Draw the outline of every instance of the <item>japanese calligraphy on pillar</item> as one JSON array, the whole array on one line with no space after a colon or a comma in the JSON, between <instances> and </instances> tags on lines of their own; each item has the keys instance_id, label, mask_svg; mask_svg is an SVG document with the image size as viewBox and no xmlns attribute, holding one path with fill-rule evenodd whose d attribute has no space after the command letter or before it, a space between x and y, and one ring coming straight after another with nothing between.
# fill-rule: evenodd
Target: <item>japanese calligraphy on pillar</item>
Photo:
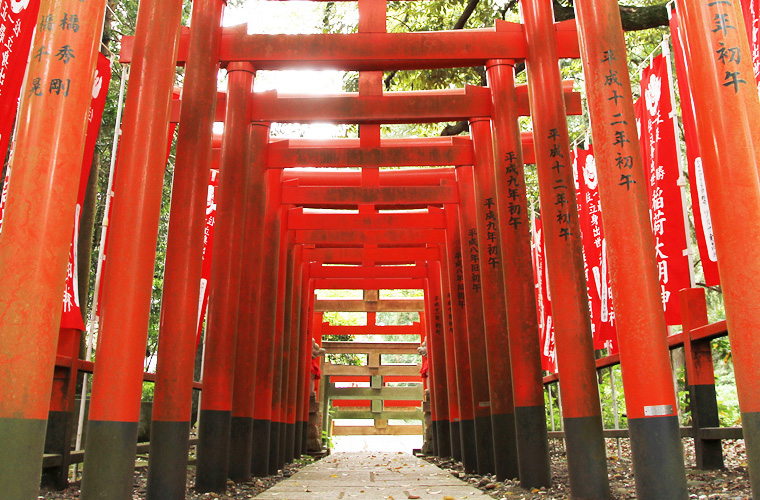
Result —
<instances>
[{"instance_id":1,"label":"japanese calligraphy on pillar","mask_svg":"<svg viewBox=\"0 0 760 500\"><path fill-rule=\"evenodd\" d=\"M436 337L440 337L443 333L442 325L443 325L442 321L441 302L440 296L436 292L433 296L433 304L434 328Z\"/></svg>"},{"instance_id":2,"label":"japanese calligraphy on pillar","mask_svg":"<svg viewBox=\"0 0 760 500\"><path fill-rule=\"evenodd\" d=\"M614 150L614 159L619 175L618 185L628 191L638 182L633 174L634 164L633 156L629 153L627 145L631 144L630 139L627 135L626 127L628 123L624 116L622 101L624 97L622 93L624 84L620 81L619 71L614 68L613 62L617 60L617 56L613 50L605 50L603 54L602 63L608 66L603 83L606 95L606 99L614 105L613 111L609 117L606 125L610 127L613 135L612 146Z\"/></svg>"},{"instance_id":3,"label":"japanese calligraphy on pillar","mask_svg":"<svg viewBox=\"0 0 760 500\"><path fill-rule=\"evenodd\" d=\"M515 151L510 151L505 154L505 159L506 167L505 167L507 191L506 196L509 218L507 224L515 230L523 223L523 215L521 212L521 206L518 202L519 198L520 179L516 163L517 157Z\"/></svg>"},{"instance_id":4,"label":"japanese calligraphy on pillar","mask_svg":"<svg viewBox=\"0 0 760 500\"><path fill-rule=\"evenodd\" d=\"M758 94L760 94L760 0L742 0L742 9L744 17L752 59L754 76L758 87Z\"/></svg>"},{"instance_id":5,"label":"japanese calligraphy on pillar","mask_svg":"<svg viewBox=\"0 0 760 500\"><path fill-rule=\"evenodd\" d=\"M706 0L706 4L711 10L713 25L711 30L713 43L713 56L721 69L719 77L723 87L738 94L741 87L748 85L748 78L750 82L754 75L743 74L739 66L743 56L747 58L750 54L743 54L737 38L738 30L741 25L741 20L737 18L733 2L729 0Z\"/></svg>"},{"instance_id":6,"label":"japanese calligraphy on pillar","mask_svg":"<svg viewBox=\"0 0 760 500\"><path fill-rule=\"evenodd\" d=\"M499 251L498 223L497 221L495 209L496 204L493 198L488 197L483 204L486 208L485 216L487 245L487 265L494 269L500 266Z\"/></svg>"},{"instance_id":7,"label":"japanese calligraphy on pillar","mask_svg":"<svg viewBox=\"0 0 760 500\"><path fill-rule=\"evenodd\" d=\"M471 228L468 232L468 238L470 269L472 284L472 291L479 294L481 290L480 269L480 258L478 244L477 228Z\"/></svg>"},{"instance_id":8,"label":"japanese calligraphy on pillar","mask_svg":"<svg viewBox=\"0 0 760 500\"><path fill-rule=\"evenodd\" d=\"M548 280L546 268L543 226L540 218L534 218L532 232L532 250L539 330L539 335L542 369L557 374L556 350L551 308L551 298L548 286Z\"/></svg>"},{"instance_id":9,"label":"japanese calligraphy on pillar","mask_svg":"<svg viewBox=\"0 0 760 500\"><path fill-rule=\"evenodd\" d=\"M40 0L0 0L0 157L4 159L8 148L21 87L23 80L33 33L40 6Z\"/></svg>"},{"instance_id":10,"label":"japanese calligraphy on pillar","mask_svg":"<svg viewBox=\"0 0 760 500\"><path fill-rule=\"evenodd\" d=\"M690 191L695 230L700 259L706 285L710 286L719 285L720 281L717 263L717 256L705 183L703 163L697 133L693 102L688 82L688 72L684 57L682 41L683 35L679 27L677 12L672 11L670 21L678 86L681 99L681 105L686 152L690 184Z\"/></svg>"},{"instance_id":11,"label":"japanese calligraphy on pillar","mask_svg":"<svg viewBox=\"0 0 760 500\"><path fill-rule=\"evenodd\" d=\"M463 258L461 252L457 251L454 256L454 260L456 273L455 277L457 285L457 303L460 308L465 308L465 292L464 275Z\"/></svg>"},{"instance_id":12,"label":"japanese calligraphy on pillar","mask_svg":"<svg viewBox=\"0 0 760 500\"><path fill-rule=\"evenodd\" d=\"M615 327L615 318L607 260L606 243L603 232L596 165L592 147L587 150L576 150L573 155L573 163L576 182L576 196L578 203L579 219L584 258L584 268L587 285L594 349L608 348L612 354L617 351L617 341Z\"/></svg>"},{"instance_id":13,"label":"japanese calligraphy on pillar","mask_svg":"<svg viewBox=\"0 0 760 500\"><path fill-rule=\"evenodd\" d=\"M554 191L554 211L559 229L559 237L567 241L571 235L570 228L570 207L568 194L570 188L564 180L563 170L567 168L566 160L561 150L560 140L560 133L558 129L554 128L549 131L548 139L552 142L550 152L550 156L553 163L551 167L557 176L552 187Z\"/></svg>"},{"instance_id":14,"label":"japanese calligraphy on pillar","mask_svg":"<svg viewBox=\"0 0 760 500\"><path fill-rule=\"evenodd\" d=\"M662 301L667 324L674 325L681 324L679 299L679 290L690 286L689 266L682 199L679 184L681 173L678 161L673 108L670 95L667 61L663 55L653 58L652 64L642 71L642 97L635 105L640 128L642 155L648 177L647 187L649 196L650 218L654 239Z\"/></svg>"},{"instance_id":15,"label":"japanese calligraphy on pillar","mask_svg":"<svg viewBox=\"0 0 760 500\"><path fill-rule=\"evenodd\" d=\"M211 272L211 255L212 251L215 222L216 208L215 194L218 186L218 170L211 168L210 173L207 198L206 213L206 218L204 230L203 250L202 259L202 269L200 285L200 299L197 324L197 344L199 344L202 333L202 325L208 303L210 289L208 288Z\"/></svg>"}]
</instances>

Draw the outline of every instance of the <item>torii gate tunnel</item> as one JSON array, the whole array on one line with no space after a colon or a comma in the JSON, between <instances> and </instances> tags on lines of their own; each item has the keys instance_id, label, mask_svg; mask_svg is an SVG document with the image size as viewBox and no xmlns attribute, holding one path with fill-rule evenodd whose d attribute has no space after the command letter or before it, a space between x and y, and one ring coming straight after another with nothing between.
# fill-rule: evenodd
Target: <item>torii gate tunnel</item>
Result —
<instances>
[{"instance_id":1,"label":"torii gate tunnel","mask_svg":"<svg viewBox=\"0 0 760 500\"><path fill-rule=\"evenodd\" d=\"M138 419L169 121L179 122L164 283L147 492L149 499L184 499L192 391L202 387L195 488L223 492L227 482L273 472L306 451L312 341L316 324L315 289L424 289L422 325L427 339L434 453L461 459L467 470L519 479L524 487L549 486L551 481L523 165L537 163L553 311L570 482L573 498L604 499L610 495L566 117L581 113L580 96L560 76L558 59L582 58L595 146L632 452L638 499L688 498L676 403L658 279L619 10L614 0L576 0L576 21L555 23L549 0L520 0L524 24L497 21L491 29L387 34L385 0L360 0L358 34L248 35L244 26L221 28L224 0L193 0L192 29L180 29L181 0L140 0L136 36L123 39L122 62L131 63L113 205L96 363L77 359L79 331L59 330L60 297L71 237L85 121L106 0L43 0L41 13L78 15L79 32L38 30L34 45L77 44L77 58L62 69L32 60L24 96L35 78L70 78L68 98L23 98L12 165L13 177L0 244L0 488L7 499L37 499L44 452L54 449L45 433L62 422L70 427L77 370L94 371L81 499L132 499ZM760 496L760 236L760 103L753 88L722 85L722 64L713 49L722 43L750 54L745 29L715 30L715 16L743 24L738 0L679 0L726 310L753 493ZM715 395L712 373L704 305L695 289L683 294L688 375L697 420L706 428ZM213 122L225 121L218 159L220 171L203 377L200 384L193 380L207 182L214 153ZM360 71L358 93L318 96L253 93L256 71L304 67ZM382 71L486 66L489 86L440 91L384 92ZM269 137L274 122L323 122L359 124L359 139L283 140ZM380 124L435 122L469 119L470 137L381 139ZM186 67L181 103L171 104L176 66ZM717 451L713 441L699 440L699 459L707 467ZM528 85L515 85L515 63L527 62ZM228 73L227 94L216 91L219 67ZM532 117L532 134L520 134L519 116ZM753 74L748 56L736 66L745 74ZM304 166L345 168L341 170L292 170Z\"/></svg>"}]
</instances>

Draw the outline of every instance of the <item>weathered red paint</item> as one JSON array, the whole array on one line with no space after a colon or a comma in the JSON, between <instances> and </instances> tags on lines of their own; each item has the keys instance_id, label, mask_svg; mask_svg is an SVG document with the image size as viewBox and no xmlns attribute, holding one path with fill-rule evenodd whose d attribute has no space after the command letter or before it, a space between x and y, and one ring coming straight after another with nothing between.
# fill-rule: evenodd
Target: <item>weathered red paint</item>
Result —
<instances>
[{"instance_id":1,"label":"weathered red paint","mask_svg":"<svg viewBox=\"0 0 760 500\"><path fill-rule=\"evenodd\" d=\"M249 139L249 157L245 204L245 224L243 236L243 247L234 373L234 388L232 406L232 417L254 417L255 378L257 357L256 330L258 319L257 306L260 302L261 280L261 264L262 247L260 240L264 227L266 192L265 165L269 126L257 123L250 126Z\"/></svg>"},{"instance_id":2,"label":"weathered red paint","mask_svg":"<svg viewBox=\"0 0 760 500\"><path fill-rule=\"evenodd\" d=\"M366 71L380 71L386 69L415 69L480 66L490 59L526 59L527 46L521 25L497 20L494 28L446 31L427 33L367 33L312 35L248 35L233 28L223 29L221 58L222 62L233 61L255 61L257 69L276 70L295 67L308 60L310 68L323 68ZM578 58L578 43L574 23L557 23L554 37L562 51L558 55L563 58ZM132 58L131 38L125 37L120 55L120 62L130 62ZM177 61L181 64L186 60L186 48L178 53Z\"/></svg>"},{"instance_id":3,"label":"weathered red paint","mask_svg":"<svg viewBox=\"0 0 760 500\"><path fill-rule=\"evenodd\" d=\"M171 222L168 232L159 335L159 341L152 419L158 421L187 421L191 412L193 379L196 348L197 314L201 273L208 177L213 145L212 132L216 102L215 95L223 1L199 1L193 4L193 34L190 41L189 61L185 76L182 97L186 105L182 108L181 117L183 125L178 132L170 217Z\"/></svg>"},{"instance_id":4,"label":"weathered red paint","mask_svg":"<svg viewBox=\"0 0 760 500\"><path fill-rule=\"evenodd\" d=\"M204 389L201 405L203 410L231 411L234 379L232 374L235 366L235 355L238 320L245 209L245 190L248 186L248 170L239 166L249 164L249 95L252 90L254 71L249 64L239 63L228 66L230 97L228 103L226 128L223 140L218 193L217 212L213 245L213 254L205 348L205 357L203 377Z\"/></svg>"}]
</instances>

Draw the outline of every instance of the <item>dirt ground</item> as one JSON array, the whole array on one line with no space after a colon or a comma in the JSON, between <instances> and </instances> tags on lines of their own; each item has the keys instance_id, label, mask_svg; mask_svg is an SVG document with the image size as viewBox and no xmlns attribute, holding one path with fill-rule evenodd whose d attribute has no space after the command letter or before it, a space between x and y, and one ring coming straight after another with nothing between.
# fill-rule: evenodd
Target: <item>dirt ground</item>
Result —
<instances>
[{"instance_id":1,"label":"dirt ground","mask_svg":"<svg viewBox=\"0 0 760 500\"><path fill-rule=\"evenodd\" d=\"M690 498L701 500L726 499L735 500L747 500L751 498L743 441L722 441L726 468L719 471L702 471L695 468L694 451L691 439L683 439ZM562 500L570 498L569 491L566 458L562 442L555 440L552 444L551 453L553 484L549 489L528 491L519 487L518 483L513 481L497 482L493 477L464 474L461 464L450 459L444 460L427 456L428 461L443 468L461 479L479 487L495 499L545 499ZM250 499L280 481L288 478L314 459L305 458L287 466L279 474L262 478L256 478L249 482L236 484L229 480L226 495L210 493L199 494L193 490L195 466L188 466L187 499L194 500L216 498L228 500ZM607 439L608 468L612 493L615 499L636 499L631 463L628 439L620 439L620 456L615 439ZM40 499L73 500L79 498L79 481L63 492L44 490L40 492ZM147 475L147 464L138 464L135 473L135 487L133 499L144 500Z\"/></svg>"},{"instance_id":2,"label":"dirt ground","mask_svg":"<svg viewBox=\"0 0 760 500\"><path fill-rule=\"evenodd\" d=\"M718 471L705 471L696 469L693 444L692 439L683 439L687 472L687 484L690 498L700 500L724 499L739 500L750 500L751 496L745 450L743 441L723 440L725 469ZM551 461L553 483L552 488L530 491L520 488L517 481L496 482L492 476L482 476L463 473L461 463L429 457L429 461L449 471L456 476L475 485L497 499L547 499L559 500L570 499L566 455L561 441L552 440ZM608 469L612 494L615 499L636 499L631 460L629 439L620 439L620 452L619 456L616 439L607 439Z\"/></svg>"}]
</instances>

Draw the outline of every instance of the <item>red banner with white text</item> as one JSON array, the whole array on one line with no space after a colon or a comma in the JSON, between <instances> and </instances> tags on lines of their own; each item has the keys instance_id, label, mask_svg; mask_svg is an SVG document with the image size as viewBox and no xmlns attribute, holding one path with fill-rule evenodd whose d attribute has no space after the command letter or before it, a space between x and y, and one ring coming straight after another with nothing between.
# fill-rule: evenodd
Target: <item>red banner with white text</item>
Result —
<instances>
[{"instance_id":1,"label":"red banner with white text","mask_svg":"<svg viewBox=\"0 0 760 500\"><path fill-rule=\"evenodd\" d=\"M532 246L533 262L539 329L539 337L541 352L541 359L542 369L554 373L558 373L554 332L551 309L551 298L548 286L546 267L544 240L542 222L540 218L534 218L533 223Z\"/></svg>"},{"instance_id":2,"label":"red banner with white text","mask_svg":"<svg viewBox=\"0 0 760 500\"><path fill-rule=\"evenodd\" d=\"M197 327L196 350L200 342L203 329L203 320L206 312L210 290L208 286L210 280L211 270L211 257L215 222L216 204L215 197L218 186L218 170L212 169L210 173L206 210L206 220L204 234L203 257L202 271L200 287L199 306Z\"/></svg>"},{"instance_id":3,"label":"red banner with white text","mask_svg":"<svg viewBox=\"0 0 760 500\"><path fill-rule=\"evenodd\" d=\"M602 223L599 197L597 172L593 150L590 146L588 150L577 150L572 152L577 200L584 258L584 266L586 278L594 348L599 349L608 348L611 354L617 352L617 343L613 303L607 262L606 245Z\"/></svg>"},{"instance_id":4,"label":"red banner with white text","mask_svg":"<svg viewBox=\"0 0 760 500\"><path fill-rule=\"evenodd\" d=\"M40 0L0 0L0 162L4 161L7 153L18 104L19 95L25 73L33 34L40 6Z\"/></svg>"},{"instance_id":5,"label":"red banner with white text","mask_svg":"<svg viewBox=\"0 0 760 500\"><path fill-rule=\"evenodd\" d=\"M670 325L681 325L679 294L680 289L690 287L689 260L686 254L687 248L683 200L679 183L681 176L675 133L675 117L671 100L669 72L666 59L662 54L654 57L650 66L643 69L641 81L642 97L636 103L637 121L640 126L640 140L645 169L649 177L648 188L650 212L650 220L655 241L657 268L666 323Z\"/></svg>"},{"instance_id":6,"label":"red banner with white text","mask_svg":"<svg viewBox=\"0 0 760 500\"><path fill-rule=\"evenodd\" d=\"M745 25L747 30L753 65L754 74L758 89L760 95L760 0L741 0Z\"/></svg>"},{"instance_id":7,"label":"red banner with white text","mask_svg":"<svg viewBox=\"0 0 760 500\"><path fill-rule=\"evenodd\" d=\"M688 170L690 182L690 191L696 236L700 259L706 286L720 285L720 281L717 263L717 256L713 234L712 225L704 177L704 170L697 133L693 104L688 81L688 70L684 56L681 33L678 24L677 14L674 10L671 14L670 25L674 51L674 57L681 104Z\"/></svg>"},{"instance_id":8,"label":"red banner with white text","mask_svg":"<svg viewBox=\"0 0 760 500\"><path fill-rule=\"evenodd\" d=\"M85 326L82 317L78 289L78 261L77 257L78 249L78 238L81 214L92 164L93 156L108 92L111 75L110 61L103 54L99 53L92 92L92 100L88 115L88 121L78 195L77 199L75 224L72 242L70 246L69 261L67 269L67 275L63 298L63 308L60 328L68 328L84 330Z\"/></svg>"}]
</instances>

